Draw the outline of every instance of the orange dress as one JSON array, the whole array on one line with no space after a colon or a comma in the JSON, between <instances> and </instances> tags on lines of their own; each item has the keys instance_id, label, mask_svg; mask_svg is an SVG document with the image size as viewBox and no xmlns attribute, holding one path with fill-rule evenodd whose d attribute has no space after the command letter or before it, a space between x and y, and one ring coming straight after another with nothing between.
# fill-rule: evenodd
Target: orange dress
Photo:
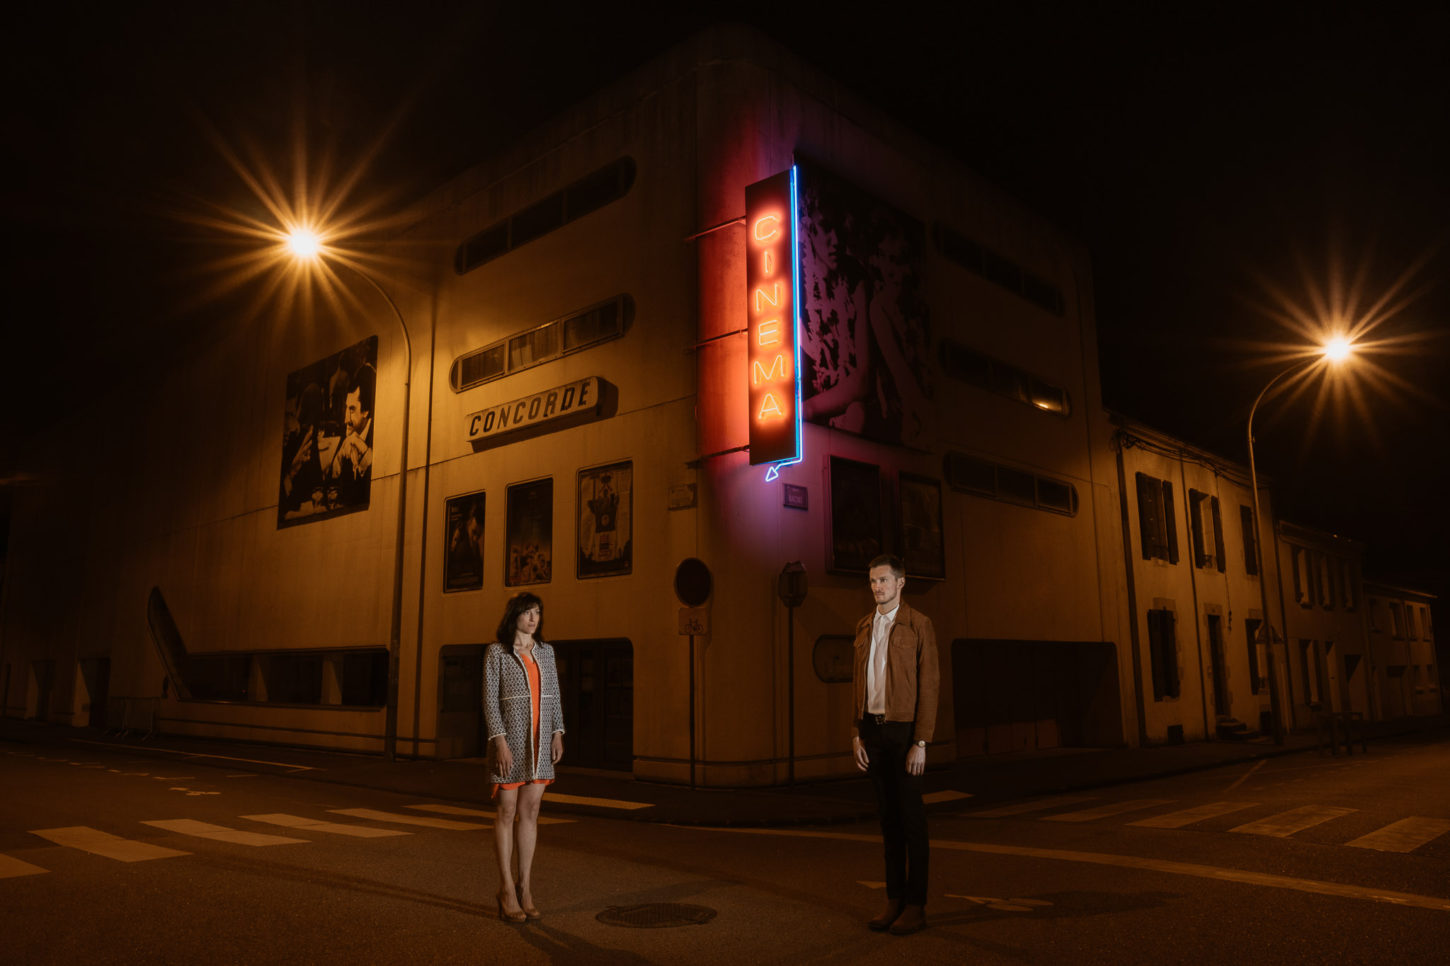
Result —
<instances>
[{"instance_id":1,"label":"orange dress","mask_svg":"<svg viewBox=\"0 0 1450 966\"><path fill-rule=\"evenodd\" d=\"M530 686L532 739L531 743L535 762L540 754L539 736L541 693L541 686L538 666L531 654L520 653L519 657L524 666ZM496 796L499 789L516 789L526 784L550 784L554 779L534 779L525 781L493 784L491 798Z\"/></svg>"}]
</instances>

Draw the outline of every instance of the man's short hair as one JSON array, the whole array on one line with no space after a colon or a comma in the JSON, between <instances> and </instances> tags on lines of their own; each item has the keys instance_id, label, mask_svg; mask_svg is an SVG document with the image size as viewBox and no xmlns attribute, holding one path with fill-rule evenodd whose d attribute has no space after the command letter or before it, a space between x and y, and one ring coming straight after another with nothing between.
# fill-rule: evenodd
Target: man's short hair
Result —
<instances>
[{"instance_id":1,"label":"man's short hair","mask_svg":"<svg viewBox=\"0 0 1450 966\"><path fill-rule=\"evenodd\" d=\"M900 557L893 554L881 554L871 560L867 571L883 566L889 567L895 576L903 579L906 575L904 564Z\"/></svg>"},{"instance_id":2,"label":"man's short hair","mask_svg":"<svg viewBox=\"0 0 1450 966\"><path fill-rule=\"evenodd\" d=\"M364 364L357 371L352 378L348 393L359 392L359 408L371 416L374 403L376 375L374 368L368 364Z\"/></svg>"}]
</instances>

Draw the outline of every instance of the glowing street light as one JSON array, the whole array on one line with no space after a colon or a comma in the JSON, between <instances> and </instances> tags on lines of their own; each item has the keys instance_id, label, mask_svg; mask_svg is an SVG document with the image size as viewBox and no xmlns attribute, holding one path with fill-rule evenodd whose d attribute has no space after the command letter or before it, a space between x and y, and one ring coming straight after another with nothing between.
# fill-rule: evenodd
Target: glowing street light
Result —
<instances>
[{"instance_id":1,"label":"glowing street light","mask_svg":"<svg viewBox=\"0 0 1450 966\"><path fill-rule=\"evenodd\" d=\"M1253 504L1253 521L1255 548L1258 565L1262 613L1261 630L1264 635L1274 737L1276 744L1283 744L1285 738L1281 710L1281 702L1274 647L1274 634L1271 623L1260 521L1260 503L1254 450L1253 419L1258 407L1274 386L1287 376L1327 363L1339 363L1353 352L1353 343L1347 338L1340 336L1330 339L1317 353L1286 368L1271 379L1259 393L1250 409L1247 424L1247 443Z\"/></svg>"},{"instance_id":2,"label":"glowing street light","mask_svg":"<svg viewBox=\"0 0 1450 966\"><path fill-rule=\"evenodd\" d=\"M393 299L372 276L349 259L333 257L327 264L344 266L368 283L387 303L399 324L403 337L403 400L400 442L400 464L397 501L393 594L390 631L385 718L384 757L391 762L396 753L403 580L409 416L411 369L411 341L408 328L401 312ZM285 237L285 246L295 260L314 263L324 260L329 253L320 234L306 226L296 226Z\"/></svg>"}]
</instances>

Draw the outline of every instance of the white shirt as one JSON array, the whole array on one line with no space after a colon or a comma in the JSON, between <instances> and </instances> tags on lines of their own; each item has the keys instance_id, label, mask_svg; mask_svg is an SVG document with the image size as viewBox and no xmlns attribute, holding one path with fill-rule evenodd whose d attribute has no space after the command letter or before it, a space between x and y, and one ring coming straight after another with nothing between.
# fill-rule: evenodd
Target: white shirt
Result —
<instances>
[{"instance_id":1,"label":"white shirt","mask_svg":"<svg viewBox=\"0 0 1450 966\"><path fill-rule=\"evenodd\" d=\"M899 608L899 604L886 614L876 611L873 616L870 654L868 660L866 688L866 712L876 714L884 714L886 709L885 694L886 662L889 649L890 631Z\"/></svg>"}]
</instances>

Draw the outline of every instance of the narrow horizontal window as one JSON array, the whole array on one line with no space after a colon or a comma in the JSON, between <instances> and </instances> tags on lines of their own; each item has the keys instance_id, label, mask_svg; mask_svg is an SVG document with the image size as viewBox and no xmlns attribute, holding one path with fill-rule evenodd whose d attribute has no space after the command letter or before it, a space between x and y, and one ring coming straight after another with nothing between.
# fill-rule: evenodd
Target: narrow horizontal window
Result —
<instances>
[{"instance_id":1,"label":"narrow horizontal window","mask_svg":"<svg viewBox=\"0 0 1450 966\"><path fill-rule=\"evenodd\" d=\"M1020 368L977 351L950 339L941 339L938 348L938 357L944 373L951 378L985 390L1042 411L1066 417L1071 413L1070 399L1066 390Z\"/></svg>"},{"instance_id":2,"label":"narrow horizontal window","mask_svg":"<svg viewBox=\"0 0 1450 966\"><path fill-rule=\"evenodd\" d=\"M945 257L959 265L1055 315L1063 316L1065 304L1061 290L1050 281L1029 271L1010 259L938 222L933 227L933 236L936 248Z\"/></svg>"},{"instance_id":3,"label":"narrow horizontal window","mask_svg":"<svg viewBox=\"0 0 1450 966\"><path fill-rule=\"evenodd\" d=\"M949 486L958 491L1031 508L1073 516L1078 510L1078 499L1075 487L1070 483L952 451L944 456L944 475Z\"/></svg>"},{"instance_id":4,"label":"narrow horizontal window","mask_svg":"<svg viewBox=\"0 0 1450 966\"><path fill-rule=\"evenodd\" d=\"M551 321L505 338L457 357L450 368L450 384L456 393L622 336L634 319L634 300L626 293L583 309L564 318Z\"/></svg>"}]
</instances>

